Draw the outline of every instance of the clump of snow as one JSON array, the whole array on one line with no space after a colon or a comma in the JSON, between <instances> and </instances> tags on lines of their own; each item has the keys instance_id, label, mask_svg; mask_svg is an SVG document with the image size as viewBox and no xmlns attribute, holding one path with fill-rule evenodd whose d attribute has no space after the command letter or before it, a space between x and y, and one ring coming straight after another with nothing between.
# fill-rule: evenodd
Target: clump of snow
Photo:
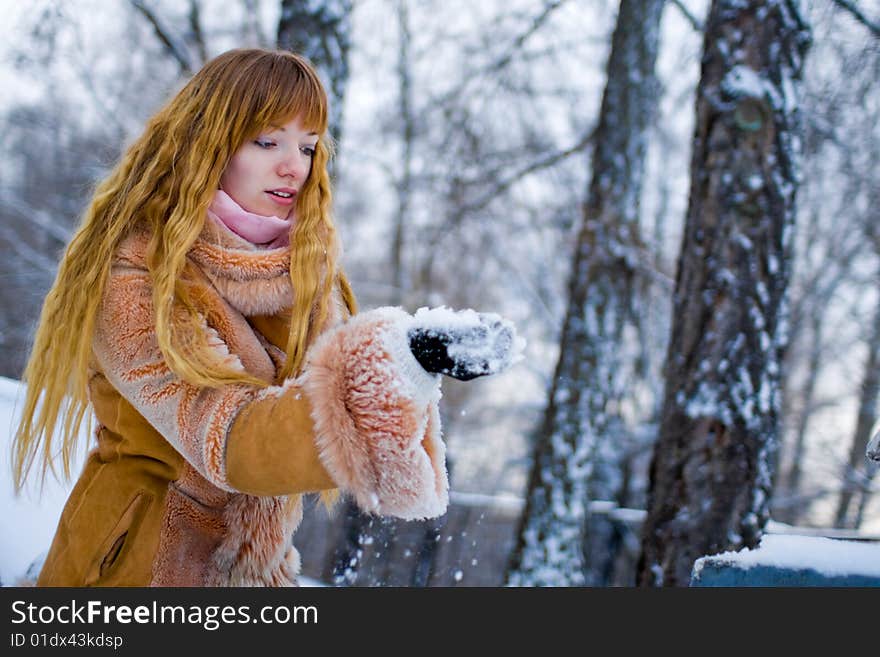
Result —
<instances>
[{"instance_id":1,"label":"clump of snow","mask_svg":"<svg viewBox=\"0 0 880 657\"><path fill-rule=\"evenodd\" d=\"M449 355L470 370L477 370L490 374L498 374L522 359L527 340L517 335L514 324L495 313L481 313L471 309L455 310L443 306L433 308L423 307L417 310L411 320L411 327L417 327L437 334L454 333L461 337L448 346L447 350Z\"/></svg>"},{"instance_id":2,"label":"clump of snow","mask_svg":"<svg viewBox=\"0 0 880 657\"><path fill-rule=\"evenodd\" d=\"M812 569L828 576L855 575L880 576L880 544L837 540L820 537L765 534L757 548L726 552L697 559L694 565L694 575L698 574L707 563L729 565L744 569L760 566L769 566L800 570Z\"/></svg>"},{"instance_id":3,"label":"clump of snow","mask_svg":"<svg viewBox=\"0 0 880 657\"><path fill-rule=\"evenodd\" d=\"M743 65L737 65L730 69L721 82L721 88L728 94L733 97L744 97L761 98L764 96L767 85L763 77L754 70L747 66Z\"/></svg>"}]
</instances>

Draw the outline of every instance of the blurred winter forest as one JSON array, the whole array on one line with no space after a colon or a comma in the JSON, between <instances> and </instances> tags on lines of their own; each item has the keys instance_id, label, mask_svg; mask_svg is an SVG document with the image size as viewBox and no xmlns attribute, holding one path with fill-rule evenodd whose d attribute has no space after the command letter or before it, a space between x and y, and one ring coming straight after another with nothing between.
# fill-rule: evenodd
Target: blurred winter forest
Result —
<instances>
[{"instance_id":1,"label":"blurred winter forest","mask_svg":"<svg viewBox=\"0 0 880 657\"><path fill-rule=\"evenodd\" d=\"M2 66L0 200L0 375L20 379L38 314L60 256L94 187L155 110L207 59L234 46L286 47L304 53L317 65L331 93L336 219L343 239L344 263L362 308L388 305L475 308L509 317L528 341L525 360L500 376L466 383L445 380L442 408L453 494L448 515L432 522L406 523L364 518L343 504L332 517L314 506L294 539L308 574L330 583L354 585L583 585L682 584L679 567L704 553L754 545L761 532L821 529L827 535L880 535L880 502L865 448L877 415L880 344L880 1L673 0L333 0L2 0L6 20ZM691 542L687 550L669 551L675 541Z\"/></svg>"}]
</instances>

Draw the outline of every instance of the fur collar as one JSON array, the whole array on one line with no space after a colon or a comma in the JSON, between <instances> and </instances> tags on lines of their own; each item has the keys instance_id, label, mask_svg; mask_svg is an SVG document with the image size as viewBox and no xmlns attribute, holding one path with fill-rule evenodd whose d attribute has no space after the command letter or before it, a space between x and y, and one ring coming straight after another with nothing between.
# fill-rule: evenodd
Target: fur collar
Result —
<instances>
[{"instance_id":1,"label":"fur collar","mask_svg":"<svg viewBox=\"0 0 880 657\"><path fill-rule=\"evenodd\" d=\"M189 253L189 257L198 264L221 294L233 307L246 316L275 314L293 304L293 290L289 272L291 252L289 246L266 249L253 244L234 233L215 218L209 215L201 234Z\"/></svg>"},{"instance_id":2,"label":"fur collar","mask_svg":"<svg viewBox=\"0 0 880 657\"><path fill-rule=\"evenodd\" d=\"M204 228L189 252L187 257L202 270L224 299L234 308L246 316L261 315L272 315L292 306L294 298L289 271L291 247L263 248L251 243L232 232L219 221L207 216ZM118 246L116 263L146 269L145 259L150 237L148 229L144 226L139 226Z\"/></svg>"}]
</instances>

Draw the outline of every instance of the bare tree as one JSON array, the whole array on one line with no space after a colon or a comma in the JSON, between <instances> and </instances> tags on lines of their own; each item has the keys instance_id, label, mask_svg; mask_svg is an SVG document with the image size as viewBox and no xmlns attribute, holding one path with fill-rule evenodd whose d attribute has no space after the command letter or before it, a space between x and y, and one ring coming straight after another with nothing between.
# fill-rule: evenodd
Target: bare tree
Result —
<instances>
[{"instance_id":1,"label":"bare tree","mask_svg":"<svg viewBox=\"0 0 880 657\"><path fill-rule=\"evenodd\" d=\"M525 508L507 576L511 585L580 585L594 583L586 571L583 551L585 512L589 499L607 499L619 485L615 451L609 447L614 435L620 432L621 419L614 410L622 395L620 345L624 326L632 321L631 301L640 258L639 201L641 194L647 135L656 111L658 88L654 72L663 1L641 2L621 0L607 68L607 80L594 141L592 177L571 267L567 307L560 344L560 353L534 455Z\"/></svg>"},{"instance_id":2,"label":"bare tree","mask_svg":"<svg viewBox=\"0 0 880 657\"><path fill-rule=\"evenodd\" d=\"M391 305L400 305L405 300L408 286L406 271L403 261L406 234L405 229L409 216L413 193L413 156L416 126L416 120L414 115L411 52L411 44L412 38L407 0L400 0L396 3L400 44L397 63L399 110L402 149L401 170L396 184L397 208L395 216L391 252L392 290Z\"/></svg>"},{"instance_id":3,"label":"bare tree","mask_svg":"<svg viewBox=\"0 0 880 657\"><path fill-rule=\"evenodd\" d=\"M814 502L853 487L849 475L840 481L833 474L840 460L841 469L861 480L864 474L859 464L855 473L842 465L851 458L829 442L819 466L806 467L810 457L816 457L824 419L851 398L857 407L863 392L856 386L830 384L842 375L841 367L862 369L863 362L856 363L851 355L869 344L877 285L875 244L877 169L863 164L878 158L878 133L876 118L864 110L875 103L880 62L874 41L858 26L852 26L844 12L834 11L834 0L812 6L815 24L815 46L804 76L802 109L804 118L803 182L798 194L799 217L795 240L788 343L783 369L783 438L780 448L771 511L774 519L790 523L823 521ZM858 436L859 415L856 411L851 436ZM843 374L855 383L860 375ZM833 508L830 521L836 521Z\"/></svg>"},{"instance_id":4,"label":"bare tree","mask_svg":"<svg viewBox=\"0 0 880 657\"><path fill-rule=\"evenodd\" d=\"M864 341L868 353L865 361L860 388L856 423L852 441L843 473L843 484L835 516L835 525L839 527L859 528L862 522L866 505L871 495L871 483L877 471L877 464L866 460L865 455L867 446L878 418L878 397L880 393L880 296L876 295L880 274L879 270L871 282L875 293L875 305L869 331ZM852 166L853 172L850 178L861 184L866 209L861 215L866 241L872 245L875 259L880 267L880 229L877 224L880 219L880 193L876 171L863 172ZM861 134L863 143L867 143L869 156L875 159L880 153L880 142L870 130L876 126L868 125L866 133ZM875 71L879 61L869 69ZM850 198L857 198L855 193Z\"/></svg>"},{"instance_id":5,"label":"bare tree","mask_svg":"<svg viewBox=\"0 0 880 657\"><path fill-rule=\"evenodd\" d=\"M702 71L696 104L697 119L691 168L690 199L676 283L672 332L666 364L666 387L658 439L651 464L648 512L644 525L638 579L641 585L687 586L694 560L701 555L756 546L768 517L772 459L778 435L780 367L786 342L784 319L799 163L799 114L796 93L810 34L797 1L713 0L706 25Z\"/></svg>"},{"instance_id":6,"label":"bare tree","mask_svg":"<svg viewBox=\"0 0 880 657\"><path fill-rule=\"evenodd\" d=\"M55 96L54 102L36 105L20 105L10 108L4 118L4 149L9 153L6 172L0 181L0 247L4 255L0 288L0 376L20 378L31 343L32 335L43 299L54 277L57 261L90 194L92 183L116 155L103 130L81 126L76 120L76 114L62 97Z\"/></svg>"},{"instance_id":7,"label":"bare tree","mask_svg":"<svg viewBox=\"0 0 880 657\"><path fill-rule=\"evenodd\" d=\"M277 33L277 47L301 53L313 63L324 78L330 97L330 109L329 128L331 134L337 141L341 139L343 106L349 75L349 53L351 46L351 24L352 0L339 0L335 2L322 2L318 0L281 0L281 12Z\"/></svg>"},{"instance_id":8,"label":"bare tree","mask_svg":"<svg viewBox=\"0 0 880 657\"><path fill-rule=\"evenodd\" d=\"M847 460L842 474L843 486L841 491L835 516L835 526L841 527L859 528L867 499L870 495L870 483L876 471L875 463L866 463L865 454L867 445L872 435L871 431L877 420L877 404L880 391L880 298L878 300L869 337L867 341L868 355L865 363L858 408L857 422ZM851 508L855 501L855 509Z\"/></svg>"},{"instance_id":9,"label":"bare tree","mask_svg":"<svg viewBox=\"0 0 880 657\"><path fill-rule=\"evenodd\" d=\"M782 442L776 460L777 468L772 505L775 519L794 524L804 516L816 494L804 489L804 459L811 434L810 427L819 412L837 402L821 392L820 383L829 363L854 345L843 344L832 320L833 300L845 286L853 284L855 277L853 271L865 244L858 226L859 219L854 217L849 230L843 230L839 219L834 220L831 227L824 227L820 215L829 211L820 205L827 200L813 198L816 194L807 193L806 202L815 204L802 219L803 247L805 252L794 256L803 270L792 293L788 325L789 346L784 355L782 390L783 402L782 420L788 427L790 438L788 444ZM825 172L811 169L810 186ZM836 218L846 211L842 208L832 213ZM795 378L802 379L796 388Z\"/></svg>"}]
</instances>

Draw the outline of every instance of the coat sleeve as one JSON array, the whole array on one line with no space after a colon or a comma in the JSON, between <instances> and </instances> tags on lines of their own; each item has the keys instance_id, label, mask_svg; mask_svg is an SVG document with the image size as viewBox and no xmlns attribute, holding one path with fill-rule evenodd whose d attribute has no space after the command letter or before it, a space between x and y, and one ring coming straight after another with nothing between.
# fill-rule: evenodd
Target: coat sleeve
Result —
<instances>
[{"instance_id":1,"label":"coat sleeve","mask_svg":"<svg viewBox=\"0 0 880 657\"><path fill-rule=\"evenodd\" d=\"M424 372L410 353L398 320L406 314L389 308L362 314L322 335L307 353L304 371L300 378L266 388L235 384L206 389L182 381L166 365L156 340L151 288L147 273L136 269L113 272L98 317L94 340L95 356L107 379L134 407L203 476L221 489L257 495L278 495L338 488L352 494L365 511L408 518L428 517L444 512L448 496L438 411L439 377ZM241 367L239 360L206 324L211 344L230 367Z\"/></svg>"}]
</instances>

